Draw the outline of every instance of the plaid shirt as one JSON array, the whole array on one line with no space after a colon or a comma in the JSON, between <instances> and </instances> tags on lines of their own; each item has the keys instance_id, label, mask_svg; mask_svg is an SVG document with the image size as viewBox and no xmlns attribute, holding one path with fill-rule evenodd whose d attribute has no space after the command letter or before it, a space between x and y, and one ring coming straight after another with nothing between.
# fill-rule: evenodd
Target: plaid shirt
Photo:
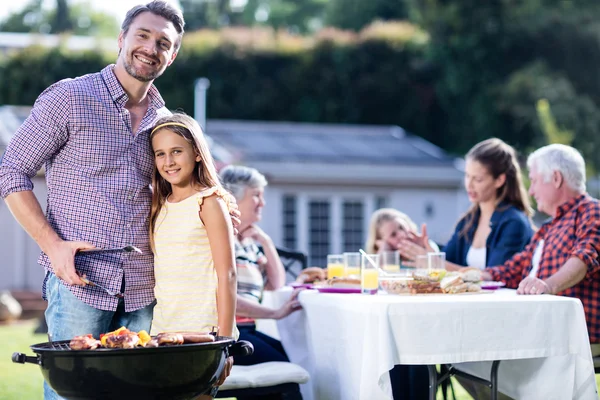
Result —
<instances>
[{"instance_id":1,"label":"plaid shirt","mask_svg":"<svg viewBox=\"0 0 600 400\"><path fill-rule=\"evenodd\" d=\"M169 114L157 89L153 85L149 91L149 106L137 132L132 134L130 114L125 107L128 97L113 72L113 65L109 65L100 72L58 82L48 88L39 96L29 116L9 143L0 166L0 195L4 198L14 192L33 190L31 179L44 164L48 189L46 216L51 226L62 239L70 241L87 241L100 248L122 247L128 245L138 246L144 253L80 255L75 256L76 269L93 281L119 292L125 278L125 310L129 312L145 307L154 300L153 256L149 246L148 223L151 199L150 184L154 163L149 144L149 130L157 118ZM97 288L70 286L70 290L77 298L98 309L115 311L119 301ZM49 258L43 252L38 261L48 271L52 270ZM42 292L45 299L45 280Z\"/></svg>"},{"instance_id":2,"label":"plaid shirt","mask_svg":"<svg viewBox=\"0 0 600 400\"><path fill-rule=\"evenodd\" d=\"M517 288L520 281L527 277L532 269L532 257L540 239L544 240L543 252L539 264L537 277L543 280L548 278L554 274L572 257L578 258L587 265L588 271L584 279L574 286L557 294L580 299L584 307L590 340L591 343L600 343L600 266L599 262L600 246L600 203L585 193L563 204L558 208L555 218L541 227L524 250L516 254L509 260L501 266L486 269L495 280L506 281L507 287Z\"/></svg>"}]
</instances>

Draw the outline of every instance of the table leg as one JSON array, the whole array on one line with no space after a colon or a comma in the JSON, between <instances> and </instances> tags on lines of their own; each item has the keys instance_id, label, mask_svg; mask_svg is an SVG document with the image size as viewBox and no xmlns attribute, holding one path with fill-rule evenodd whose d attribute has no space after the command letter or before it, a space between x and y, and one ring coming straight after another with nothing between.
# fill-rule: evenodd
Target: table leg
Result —
<instances>
[{"instance_id":1,"label":"table leg","mask_svg":"<svg viewBox=\"0 0 600 400\"><path fill-rule=\"evenodd\" d=\"M437 389L438 383L437 372L436 365L427 365L429 374L429 400L436 400Z\"/></svg>"},{"instance_id":2,"label":"table leg","mask_svg":"<svg viewBox=\"0 0 600 400\"><path fill-rule=\"evenodd\" d=\"M498 396L498 379L497 375L500 362L500 360L495 360L492 364L490 376L490 378L491 400L497 400Z\"/></svg>"}]
</instances>

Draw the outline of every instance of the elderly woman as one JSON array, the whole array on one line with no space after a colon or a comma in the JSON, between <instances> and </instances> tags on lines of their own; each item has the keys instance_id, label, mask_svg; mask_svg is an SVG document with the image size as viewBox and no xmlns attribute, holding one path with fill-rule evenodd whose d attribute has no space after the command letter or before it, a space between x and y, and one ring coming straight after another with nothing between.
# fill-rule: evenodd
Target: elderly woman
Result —
<instances>
[{"instance_id":1,"label":"elderly woman","mask_svg":"<svg viewBox=\"0 0 600 400\"><path fill-rule=\"evenodd\" d=\"M301 308L297 299L297 291L293 294L288 302L278 309L272 309L261 305L263 291L280 289L285 283L285 271L272 240L256 223L260 221L265 203L263 195L267 181L265 177L255 169L242 166L228 166L221 170L220 175L223 186L235 197L241 214L235 249L238 281L236 321L240 334L240 339L250 341L255 347L254 355L234 359L235 364L250 365L271 361L289 361L281 343L277 340L256 330L255 319L280 319Z\"/></svg>"}]
</instances>

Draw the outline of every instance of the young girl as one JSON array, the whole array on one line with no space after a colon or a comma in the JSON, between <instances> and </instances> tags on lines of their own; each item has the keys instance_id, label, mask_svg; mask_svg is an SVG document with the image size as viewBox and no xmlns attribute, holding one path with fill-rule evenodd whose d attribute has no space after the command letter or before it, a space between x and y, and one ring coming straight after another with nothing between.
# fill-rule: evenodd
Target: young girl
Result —
<instances>
[{"instance_id":1,"label":"young girl","mask_svg":"<svg viewBox=\"0 0 600 400\"><path fill-rule=\"evenodd\" d=\"M409 217L405 214L393 208L381 208L373 213L370 220L369 229L365 250L369 253L380 253L384 251L394 251L399 249L400 243L404 240L420 240L421 235L418 232L417 224ZM430 246L436 251L440 250L434 242L430 242Z\"/></svg>"},{"instance_id":2,"label":"young girl","mask_svg":"<svg viewBox=\"0 0 600 400\"><path fill-rule=\"evenodd\" d=\"M150 221L150 238L155 257L155 296L157 301L151 330L152 334L168 331L210 331L213 326L219 327L219 334L225 336L238 336L234 323L237 291L233 229L228 209L227 192L222 188L206 141L198 124L190 117L181 113L159 119L150 135L151 145L155 160L155 171L153 175L153 194ZM222 384L233 364L230 358L218 384ZM209 396L217 394L214 389Z\"/></svg>"}]
</instances>

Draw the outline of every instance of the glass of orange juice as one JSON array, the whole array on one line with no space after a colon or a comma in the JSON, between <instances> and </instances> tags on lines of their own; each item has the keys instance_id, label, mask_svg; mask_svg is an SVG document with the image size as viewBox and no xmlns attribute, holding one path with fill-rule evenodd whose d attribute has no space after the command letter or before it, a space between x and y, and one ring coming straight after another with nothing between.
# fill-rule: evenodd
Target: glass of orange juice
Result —
<instances>
[{"instance_id":1,"label":"glass of orange juice","mask_svg":"<svg viewBox=\"0 0 600 400\"><path fill-rule=\"evenodd\" d=\"M380 254L361 254L361 289L362 293L367 294L376 294L378 290L379 282L379 276Z\"/></svg>"},{"instance_id":2,"label":"glass of orange juice","mask_svg":"<svg viewBox=\"0 0 600 400\"><path fill-rule=\"evenodd\" d=\"M381 263L381 268L386 272L396 273L400 271L400 255L398 251L386 251L381 253L380 259Z\"/></svg>"},{"instance_id":3,"label":"glass of orange juice","mask_svg":"<svg viewBox=\"0 0 600 400\"><path fill-rule=\"evenodd\" d=\"M361 254L357 252L343 252L345 271L345 277L360 278L361 270Z\"/></svg>"},{"instance_id":4,"label":"glass of orange juice","mask_svg":"<svg viewBox=\"0 0 600 400\"><path fill-rule=\"evenodd\" d=\"M327 279L331 279L335 277L344 277L345 273L344 260L343 255L339 254L331 254L327 256Z\"/></svg>"}]
</instances>

